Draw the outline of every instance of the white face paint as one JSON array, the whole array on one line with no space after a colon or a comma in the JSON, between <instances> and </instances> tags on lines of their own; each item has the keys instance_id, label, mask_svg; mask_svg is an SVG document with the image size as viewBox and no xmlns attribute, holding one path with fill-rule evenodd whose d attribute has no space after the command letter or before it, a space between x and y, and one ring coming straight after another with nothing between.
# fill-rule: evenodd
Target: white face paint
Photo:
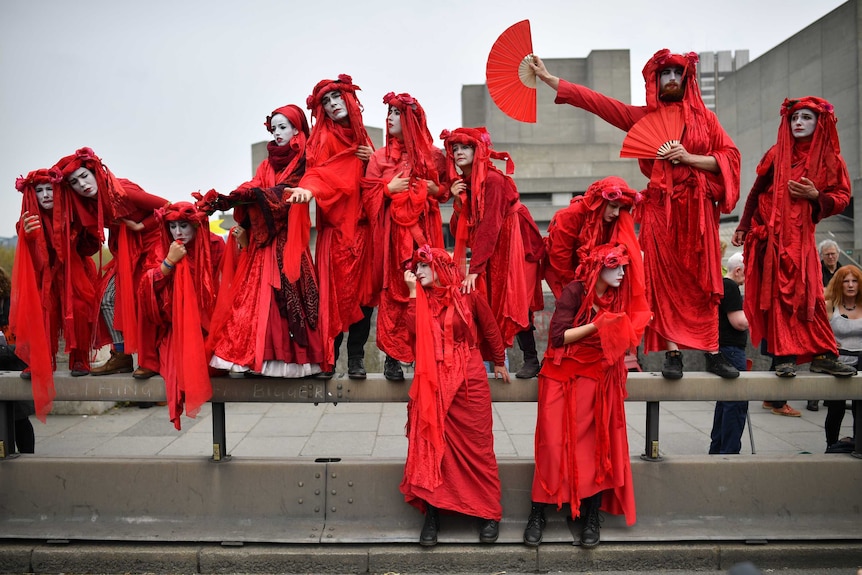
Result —
<instances>
[{"instance_id":1,"label":"white face paint","mask_svg":"<svg viewBox=\"0 0 862 575\"><path fill-rule=\"evenodd\" d=\"M806 139L812 136L817 124L818 115L813 111L807 108L803 108L793 113L791 117L791 128L794 138L799 139Z\"/></svg>"},{"instance_id":2,"label":"white face paint","mask_svg":"<svg viewBox=\"0 0 862 575\"><path fill-rule=\"evenodd\" d=\"M52 183L44 183L35 185L35 192L37 200L41 208L47 210L51 210L54 204Z\"/></svg>"},{"instance_id":3,"label":"white face paint","mask_svg":"<svg viewBox=\"0 0 862 575\"><path fill-rule=\"evenodd\" d=\"M81 167L67 177L67 181L75 192L81 196L87 198L92 198L96 196L98 192L98 185L94 174L88 168Z\"/></svg>"},{"instance_id":4,"label":"white face paint","mask_svg":"<svg viewBox=\"0 0 862 575\"><path fill-rule=\"evenodd\" d=\"M463 170L463 169L473 165L475 151L473 147L465 144L454 143L451 148L454 162L457 167Z\"/></svg>"},{"instance_id":5,"label":"white face paint","mask_svg":"<svg viewBox=\"0 0 862 575\"><path fill-rule=\"evenodd\" d=\"M193 240L196 234L196 229L189 221L183 220L173 221L168 222L169 230L174 240L180 242L185 245L189 245Z\"/></svg>"},{"instance_id":6,"label":"white face paint","mask_svg":"<svg viewBox=\"0 0 862 575\"><path fill-rule=\"evenodd\" d=\"M615 268L603 267L600 277L609 287L619 287L624 277L625 273L624 266L621 265Z\"/></svg>"},{"instance_id":7,"label":"white face paint","mask_svg":"<svg viewBox=\"0 0 862 575\"><path fill-rule=\"evenodd\" d=\"M660 99L667 101L681 101L683 96L683 80L684 68L677 66L672 66L662 70L659 74L659 87L660 85L659 95Z\"/></svg>"},{"instance_id":8,"label":"white face paint","mask_svg":"<svg viewBox=\"0 0 862 575\"><path fill-rule=\"evenodd\" d=\"M387 119L388 132L390 136L399 137L402 135L401 112L396 107L390 107Z\"/></svg>"},{"instance_id":9,"label":"white face paint","mask_svg":"<svg viewBox=\"0 0 862 575\"><path fill-rule=\"evenodd\" d=\"M431 266L427 263L419 262L415 273L417 279L423 288L429 287L437 282L438 276Z\"/></svg>"},{"instance_id":10,"label":"white face paint","mask_svg":"<svg viewBox=\"0 0 862 575\"><path fill-rule=\"evenodd\" d=\"M322 97L322 102L324 110L329 118L336 122L347 118L348 112L341 92L333 90Z\"/></svg>"},{"instance_id":11,"label":"white face paint","mask_svg":"<svg viewBox=\"0 0 862 575\"><path fill-rule=\"evenodd\" d=\"M272 134L277 145L280 146L287 145L294 136L298 134L298 131L283 114L276 114L272 116L270 125Z\"/></svg>"},{"instance_id":12,"label":"white face paint","mask_svg":"<svg viewBox=\"0 0 862 575\"><path fill-rule=\"evenodd\" d=\"M621 206L619 202L612 201L608 202L603 213L603 220L608 223L615 221L619 217Z\"/></svg>"}]
</instances>

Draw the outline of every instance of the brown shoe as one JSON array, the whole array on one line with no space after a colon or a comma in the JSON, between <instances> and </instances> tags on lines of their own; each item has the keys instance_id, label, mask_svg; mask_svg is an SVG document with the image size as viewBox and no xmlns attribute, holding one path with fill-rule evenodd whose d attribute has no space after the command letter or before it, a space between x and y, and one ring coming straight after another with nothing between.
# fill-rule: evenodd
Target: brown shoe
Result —
<instances>
[{"instance_id":1,"label":"brown shoe","mask_svg":"<svg viewBox=\"0 0 862 575\"><path fill-rule=\"evenodd\" d=\"M109 375L120 373L129 373L133 371L133 359L131 355L111 350L111 356L105 364L99 367L91 368L90 375L94 376Z\"/></svg>"},{"instance_id":2,"label":"brown shoe","mask_svg":"<svg viewBox=\"0 0 862 575\"><path fill-rule=\"evenodd\" d=\"M786 404L780 408L774 408L771 410L773 414L784 416L793 417L801 417L801 412L790 407L789 404Z\"/></svg>"},{"instance_id":3,"label":"brown shoe","mask_svg":"<svg viewBox=\"0 0 862 575\"><path fill-rule=\"evenodd\" d=\"M148 379L159 374L157 372L141 366L133 371L133 378L143 380Z\"/></svg>"}]
</instances>

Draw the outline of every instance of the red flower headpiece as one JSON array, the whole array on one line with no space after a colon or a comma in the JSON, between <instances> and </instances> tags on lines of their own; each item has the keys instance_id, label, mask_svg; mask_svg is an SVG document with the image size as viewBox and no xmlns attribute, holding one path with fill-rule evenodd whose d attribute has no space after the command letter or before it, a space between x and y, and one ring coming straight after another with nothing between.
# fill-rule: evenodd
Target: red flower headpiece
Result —
<instances>
[{"instance_id":1,"label":"red flower headpiece","mask_svg":"<svg viewBox=\"0 0 862 575\"><path fill-rule=\"evenodd\" d=\"M630 208L635 205L639 205L644 195L628 186L624 179L615 176L611 176L597 181L589 186L584 195L584 199L591 210L596 210L604 203L602 200L609 202L615 202L626 208Z\"/></svg>"},{"instance_id":2,"label":"red flower headpiece","mask_svg":"<svg viewBox=\"0 0 862 575\"><path fill-rule=\"evenodd\" d=\"M26 177L20 176L16 179L15 186L18 191L23 193L28 186L35 187L36 185L49 183L55 186L63 181L63 176L60 171L53 167L49 169L40 169L29 172Z\"/></svg>"},{"instance_id":3,"label":"red flower headpiece","mask_svg":"<svg viewBox=\"0 0 862 575\"><path fill-rule=\"evenodd\" d=\"M351 76L346 74L340 74L337 80L325 79L320 81L314 88L312 93L307 99L307 108L313 111L317 105L319 105L324 95L332 91L347 92L355 96L355 92L359 91L362 89L354 84Z\"/></svg>"},{"instance_id":4,"label":"red flower headpiece","mask_svg":"<svg viewBox=\"0 0 862 575\"><path fill-rule=\"evenodd\" d=\"M790 116L795 112L803 108L812 110L818 114L827 114L834 115L834 106L826 100L815 96L809 96L799 99L785 99L781 108L781 116Z\"/></svg>"}]
</instances>

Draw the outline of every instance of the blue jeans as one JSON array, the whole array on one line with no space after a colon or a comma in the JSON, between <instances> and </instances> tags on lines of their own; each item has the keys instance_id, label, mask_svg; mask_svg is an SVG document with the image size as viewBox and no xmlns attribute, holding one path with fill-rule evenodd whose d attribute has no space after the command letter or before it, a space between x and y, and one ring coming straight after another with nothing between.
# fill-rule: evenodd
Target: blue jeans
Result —
<instances>
[{"instance_id":1,"label":"blue jeans","mask_svg":"<svg viewBox=\"0 0 862 575\"><path fill-rule=\"evenodd\" d=\"M748 410L748 401L717 401L715 408L709 454L738 454L741 449L741 440ZM744 348L731 346L723 346L718 349L734 367L741 371L747 371L747 365Z\"/></svg>"}]
</instances>

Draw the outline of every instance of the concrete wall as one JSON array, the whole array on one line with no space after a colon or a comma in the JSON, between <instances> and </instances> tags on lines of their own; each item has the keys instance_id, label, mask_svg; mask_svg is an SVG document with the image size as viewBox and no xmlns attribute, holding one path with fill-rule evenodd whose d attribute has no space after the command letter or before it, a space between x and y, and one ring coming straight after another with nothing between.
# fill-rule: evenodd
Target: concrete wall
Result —
<instances>
[{"instance_id":1,"label":"concrete wall","mask_svg":"<svg viewBox=\"0 0 862 575\"><path fill-rule=\"evenodd\" d=\"M860 111L862 107L862 95L859 90L860 70L860 0L851 0L719 82L717 113L723 125L742 152L742 197L735 212L740 214L755 177L755 167L766 150L776 142L780 106L785 98L815 95L827 99L835 106L843 155L852 179L859 179L862 166L862 150L860 146ZM854 246L842 244L842 248L862 249L861 214L857 212ZM858 211L860 202L855 202Z\"/></svg>"}]
</instances>

